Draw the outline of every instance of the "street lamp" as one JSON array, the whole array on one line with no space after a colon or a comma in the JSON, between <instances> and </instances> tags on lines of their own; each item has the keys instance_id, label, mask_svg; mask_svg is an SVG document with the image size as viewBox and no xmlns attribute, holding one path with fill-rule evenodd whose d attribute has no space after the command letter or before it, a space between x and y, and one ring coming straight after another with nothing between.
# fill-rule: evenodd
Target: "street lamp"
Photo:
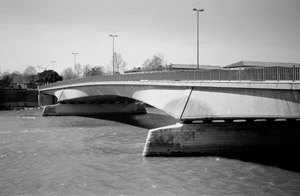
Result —
<instances>
[{"instance_id":1,"label":"street lamp","mask_svg":"<svg viewBox=\"0 0 300 196\"><path fill-rule=\"evenodd\" d=\"M76 55L79 53L72 53L74 56L74 70L76 75L80 75L76 72L78 72L76 64Z\"/></svg>"},{"instance_id":2,"label":"street lamp","mask_svg":"<svg viewBox=\"0 0 300 196\"><path fill-rule=\"evenodd\" d=\"M118 35L114 35L110 34L109 36L113 38L113 60L112 58L113 66L113 76L114 74L114 58L115 60L114 56L115 58L114 49L114 38L117 37L118 37Z\"/></svg>"},{"instance_id":3,"label":"street lamp","mask_svg":"<svg viewBox=\"0 0 300 196\"><path fill-rule=\"evenodd\" d=\"M54 70L54 63L56 63L56 61L51 61L51 62L53 65L53 72Z\"/></svg>"},{"instance_id":4,"label":"street lamp","mask_svg":"<svg viewBox=\"0 0 300 196\"><path fill-rule=\"evenodd\" d=\"M194 9L192 10L197 12L197 70L199 70L199 12L204 12L204 9L202 9L192 8Z\"/></svg>"},{"instance_id":5,"label":"street lamp","mask_svg":"<svg viewBox=\"0 0 300 196\"><path fill-rule=\"evenodd\" d=\"M55 73L54 75L54 63L56 63L56 61L51 61L51 62L53 65L53 84L55 79L54 77Z\"/></svg>"}]
</instances>

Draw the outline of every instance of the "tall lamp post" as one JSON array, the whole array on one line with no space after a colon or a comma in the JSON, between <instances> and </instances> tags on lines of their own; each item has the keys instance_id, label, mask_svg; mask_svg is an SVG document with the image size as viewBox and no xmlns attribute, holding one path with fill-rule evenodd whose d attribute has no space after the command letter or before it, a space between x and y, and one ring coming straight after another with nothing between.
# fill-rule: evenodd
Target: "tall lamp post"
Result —
<instances>
[{"instance_id":1,"label":"tall lamp post","mask_svg":"<svg viewBox=\"0 0 300 196\"><path fill-rule=\"evenodd\" d=\"M113 38L113 57L112 61L113 65L113 76L114 74L114 58L115 60L114 56L115 58L114 49L114 38L117 37L118 37L118 35L114 35L110 34L109 36Z\"/></svg>"},{"instance_id":2,"label":"tall lamp post","mask_svg":"<svg viewBox=\"0 0 300 196\"><path fill-rule=\"evenodd\" d=\"M51 61L51 62L53 65L53 84L55 79L54 76L54 63L55 65L56 61Z\"/></svg>"},{"instance_id":3,"label":"tall lamp post","mask_svg":"<svg viewBox=\"0 0 300 196\"><path fill-rule=\"evenodd\" d=\"M192 8L194 9L192 10L197 12L197 70L199 70L199 12L204 12L204 9L202 9Z\"/></svg>"},{"instance_id":4,"label":"tall lamp post","mask_svg":"<svg viewBox=\"0 0 300 196\"><path fill-rule=\"evenodd\" d=\"M78 73L77 74L78 70L77 72L76 59L76 55L79 53L73 53L75 52L71 53L74 55L74 70L77 77Z\"/></svg>"},{"instance_id":5,"label":"tall lamp post","mask_svg":"<svg viewBox=\"0 0 300 196\"><path fill-rule=\"evenodd\" d=\"M56 63L56 61L51 61L51 62L53 65L53 72L54 70L54 63Z\"/></svg>"}]
</instances>

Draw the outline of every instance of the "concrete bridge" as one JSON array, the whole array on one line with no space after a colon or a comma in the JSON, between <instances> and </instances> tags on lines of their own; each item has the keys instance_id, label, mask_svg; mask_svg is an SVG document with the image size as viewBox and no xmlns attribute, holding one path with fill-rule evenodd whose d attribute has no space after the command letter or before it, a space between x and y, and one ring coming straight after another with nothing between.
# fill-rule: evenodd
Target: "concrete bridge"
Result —
<instances>
[{"instance_id":1,"label":"concrete bridge","mask_svg":"<svg viewBox=\"0 0 300 196\"><path fill-rule=\"evenodd\" d=\"M272 146L281 144L285 138L284 143L291 143L291 138L283 137L281 130L283 129L294 134L294 126L300 118L300 73L299 68L280 68L255 68L226 70L222 69L216 70L144 73L107 76L98 76L65 81L43 86L39 90L40 105L45 106L43 115L88 115L111 114L138 114L147 112L141 103L145 103L164 111L184 123L178 124L149 131L144 151L144 155L148 156L155 155L194 154L208 154L222 151L231 152L239 149L252 150L258 146ZM261 138L261 134L270 129L269 122L272 122L272 133L267 137ZM293 120L293 123L282 122L273 126L278 119ZM244 125L236 121L246 120ZM220 121L224 123L215 123Z\"/></svg>"}]
</instances>

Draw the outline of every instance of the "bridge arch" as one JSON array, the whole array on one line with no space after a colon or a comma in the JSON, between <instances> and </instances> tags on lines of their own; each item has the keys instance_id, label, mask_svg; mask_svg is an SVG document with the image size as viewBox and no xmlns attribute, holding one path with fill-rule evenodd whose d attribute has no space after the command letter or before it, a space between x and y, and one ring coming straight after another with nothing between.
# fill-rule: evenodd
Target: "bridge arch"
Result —
<instances>
[{"instance_id":1,"label":"bridge arch","mask_svg":"<svg viewBox=\"0 0 300 196\"><path fill-rule=\"evenodd\" d=\"M136 100L150 105L163 111L167 113L175 118L180 119L189 96L191 90L190 88L182 87L159 86L139 85L127 85L121 84L117 85L83 85L74 87L51 90L45 93L56 97L58 103L75 102L98 102L102 103L109 102L130 102L130 100Z\"/></svg>"},{"instance_id":2,"label":"bridge arch","mask_svg":"<svg viewBox=\"0 0 300 196\"><path fill-rule=\"evenodd\" d=\"M300 86L296 83L280 83L228 82L208 82L208 83L173 81L161 81L157 82L149 81L137 81L133 82L125 81L119 81L117 82L84 83L73 85L56 87L56 88L43 89L41 93L54 95L59 103L71 101L86 102L98 100L103 101L113 99L118 100L127 99L138 100L164 111L175 118L185 121L190 121L202 119L230 119L249 118L253 119L258 118L300 118Z\"/></svg>"}]
</instances>

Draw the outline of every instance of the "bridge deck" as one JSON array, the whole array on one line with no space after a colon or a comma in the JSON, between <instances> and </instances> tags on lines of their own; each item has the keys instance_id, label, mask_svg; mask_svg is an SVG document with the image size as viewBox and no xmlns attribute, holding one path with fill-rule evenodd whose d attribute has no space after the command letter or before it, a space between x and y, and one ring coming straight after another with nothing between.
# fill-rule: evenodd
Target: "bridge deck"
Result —
<instances>
[{"instance_id":1,"label":"bridge deck","mask_svg":"<svg viewBox=\"0 0 300 196\"><path fill-rule=\"evenodd\" d=\"M50 88L54 89L56 87L67 86L84 83L104 82L123 81L139 81L140 85L144 81L188 81L192 84L197 85L204 85L206 86L210 83L213 87L216 81L218 84L229 85L235 84L231 82L245 82L238 85L242 85L245 88L247 88L248 84L253 82L254 86L261 85L261 83L265 83L264 88L270 86L270 83L274 83L278 82L283 83L289 83L297 81L300 82L300 68L298 67L287 68L283 67L271 67L269 68L257 68L235 69L234 70L226 69L203 70L197 71L173 71L151 72L115 75L100 75L96 76L77 79L69 80L64 81L46 85L40 87L40 90L48 89ZM289 85L285 88L292 88ZM292 89L293 88L298 85L293 85Z\"/></svg>"}]
</instances>

